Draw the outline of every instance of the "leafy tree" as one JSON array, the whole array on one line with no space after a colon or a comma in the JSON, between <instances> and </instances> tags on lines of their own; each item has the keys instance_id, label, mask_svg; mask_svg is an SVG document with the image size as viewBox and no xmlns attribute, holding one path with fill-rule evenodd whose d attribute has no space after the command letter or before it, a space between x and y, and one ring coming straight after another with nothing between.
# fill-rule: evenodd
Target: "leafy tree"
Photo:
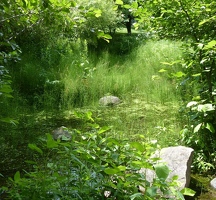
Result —
<instances>
[{"instance_id":1,"label":"leafy tree","mask_svg":"<svg viewBox=\"0 0 216 200\"><path fill-rule=\"evenodd\" d=\"M151 15L151 20L152 26L156 31L160 38L180 39L184 42L185 58L182 64L183 68L182 72L175 75L174 76L181 79L180 87L183 87L185 92L188 91L190 99L186 101L194 101L188 104L188 112L187 114L189 122L188 127L188 131L184 132L183 137L186 143L194 148L195 148L197 154L201 155L205 163L211 162L212 164L215 163L216 158L215 154L216 124L215 94L216 70L215 64L216 44L215 21L216 3L208 0L202 1L177 0L173 1L169 0L164 1L156 0L152 0L144 3ZM206 171L210 168L203 165L204 166L195 166ZM192 88L196 88L194 92L192 92Z\"/></svg>"},{"instance_id":2,"label":"leafy tree","mask_svg":"<svg viewBox=\"0 0 216 200\"><path fill-rule=\"evenodd\" d=\"M140 11L143 9L142 4L138 3L140 2L136 0L116 0L116 4L118 5L118 10L123 18L123 21L121 23L125 26L126 26L128 34L131 34L133 24L135 24L135 28L137 28L136 25L135 20L141 20L141 17L144 21L143 16L143 15L141 16L142 11L141 13Z\"/></svg>"},{"instance_id":3,"label":"leafy tree","mask_svg":"<svg viewBox=\"0 0 216 200\"><path fill-rule=\"evenodd\" d=\"M8 67L9 63L14 62L16 62L20 60L20 55L21 51L19 47L15 42L11 36L11 31L12 27L9 23L10 19L7 15L7 10L8 12L10 4L6 1L4 1L0 3L0 11L1 15L0 22L0 71L0 111L1 109L0 118L0 122L3 122L15 124L18 123L17 121L8 116L8 111L6 108L6 104L8 100L8 98L13 98L12 93L13 91L11 87L11 77L9 73ZM4 25L8 23L9 25L7 26Z\"/></svg>"},{"instance_id":4,"label":"leafy tree","mask_svg":"<svg viewBox=\"0 0 216 200\"><path fill-rule=\"evenodd\" d=\"M120 20L121 20L121 16L117 13L116 9L116 5L115 2L107 0L103 1L101 0L97 0L89 1L87 0L83 1L77 0L77 6L72 9L71 13L72 17L76 22L76 26L77 26L76 30L78 35L82 38L87 40L87 42L93 44L97 44L97 40L98 38L102 38L108 41L112 37L105 33L109 33L117 27Z\"/></svg>"}]
</instances>

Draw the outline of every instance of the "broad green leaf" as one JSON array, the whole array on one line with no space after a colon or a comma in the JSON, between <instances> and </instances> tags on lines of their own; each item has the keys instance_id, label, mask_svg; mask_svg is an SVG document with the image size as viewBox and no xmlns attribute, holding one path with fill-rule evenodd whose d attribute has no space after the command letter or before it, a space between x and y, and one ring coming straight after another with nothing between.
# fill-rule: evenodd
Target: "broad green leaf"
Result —
<instances>
[{"instance_id":1,"label":"broad green leaf","mask_svg":"<svg viewBox=\"0 0 216 200\"><path fill-rule=\"evenodd\" d=\"M178 175L174 175L172 178L173 182L175 180L178 180Z\"/></svg>"},{"instance_id":2,"label":"broad green leaf","mask_svg":"<svg viewBox=\"0 0 216 200\"><path fill-rule=\"evenodd\" d=\"M202 123L198 124L194 129L194 133L198 132L200 129L202 125Z\"/></svg>"},{"instance_id":3,"label":"broad green leaf","mask_svg":"<svg viewBox=\"0 0 216 200\"><path fill-rule=\"evenodd\" d=\"M195 101L200 101L201 99L201 97L199 96L195 96L191 99Z\"/></svg>"},{"instance_id":4,"label":"broad green leaf","mask_svg":"<svg viewBox=\"0 0 216 200\"><path fill-rule=\"evenodd\" d=\"M138 8L138 4L137 1L133 1L131 5L131 7L137 9Z\"/></svg>"},{"instance_id":5,"label":"broad green leaf","mask_svg":"<svg viewBox=\"0 0 216 200\"><path fill-rule=\"evenodd\" d=\"M47 148L53 148L58 147L58 142L54 140L51 134L47 134Z\"/></svg>"},{"instance_id":6,"label":"broad green leaf","mask_svg":"<svg viewBox=\"0 0 216 200\"><path fill-rule=\"evenodd\" d=\"M121 0L116 0L115 3L115 4L119 5L123 5L123 1Z\"/></svg>"},{"instance_id":7,"label":"broad green leaf","mask_svg":"<svg viewBox=\"0 0 216 200\"><path fill-rule=\"evenodd\" d=\"M210 41L207 45L205 45L204 49L209 49L216 48L216 40L214 40Z\"/></svg>"},{"instance_id":8,"label":"broad green leaf","mask_svg":"<svg viewBox=\"0 0 216 200\"><path fill-rule=\"evenodd\" d=\"M0 91L0 92L4 93L8 93L6 94L13 92L13 91L10 85L6 84L2 85L1 84Z\"/></svg>"},{"instance_id":9,"label":"broad green leaf","mask_svg":"<svg viewBox=\"0 0 216 200\"><path fill-rule=\"evenodd\" d=\"M126 167L121 165L117 167L120 171L126 171Z\"/></svg>"},{"instance_id":10,"label":"broad green leaf","mask_svg":"<svg viewBox=\"0 0 216 200\"><path fill-rule=\"evenodd\" d=\"M113 175L119 173L120 171L120 169L116 168L106 168L104 171L105 173L109 175Z\"/></svg>"},{"instance_id":11,"label":"broad green leaf","mask_svg":"<svg viewBox=\"0 0 216 200\"><path fill-rule=\"evenodd\" d=\"M145 149L143 145L138 142L133 142L132 141L131 146L142 152L144 152Z\"/></svg>"},{"instance_id":12,"label":"broad green leaf","mask_svg":"<svg viewBox=\"0 0 216 200\"><path fill-rule=\"evenodd\" d=\"M176 199L181 200L185 200L184 196L180 191L176 191L176 188L170 187L172 188L170 188L174 195L175 193L176 195Z\"/></svg>"},{"instance_id":13,"label":"broad green leaf","mask_svg":"<svg viewBox=\"0 0 216 200\"><path fill-rule=\"evenodd\" d=\"M144 167L143 164L143 162L139 161L133 161L130 163L134 166L139 168Z\"/></svg>"},{"instance_id":14,"label":"broad green leaf","mask_svg":"<svg viewBox=\"0 0 216 200\"><path fill-rule=\"evenodd\" d=\"M94 119L92 117L92 113L93 112L90 111L86 112L86 115L87 119L93 122L94 122Z\"/></svg>"},{"instance_id":15,"label":"broad green leaf","mask_svg":"<svg viewBox=\"0 0 216 200\"><path fill-rule=\"evenodd\" d=\"M97 18L101 16L102 12L100 9L95 9L94 11L95 15Z\"/></svg>"},{"instance_id":16,"label":"broad green leaf","mask_svg":"<svg viewBox=\"0 0 216 200\"><path fill-rule=\"evenodd\" d=\"M106 126L105 126L101 127L101 128L98 132L98 134L102 134L103 133L110 130L110 127Z\"/></svg>"},{"instance_id":17,"label":"broad green leaf","mask_svg":"<svg viewBox=\"0 0 216 200\"><path fill-rule=\"evenodd\" d=\"M109 43L110 41L108 40L112 39L112 36L108 34L104 34L106 33L99 31L101 32L98 32L97 36L98 38L102 38L103 39Z\"/></svg>"},{"instance_id":18,"label":"broad green leaf","mask_svg":"<svg viewBox=\"0 0 216 200\"><path fill-rule=\"evenodd\" d=\"M175 77L180 78L186 75L186 74L181 71L174 73L171 74Z\"/></svg>"},{"instance_id":19,"label":"broad green leaf","mask_svg":"<svg viewBox=\"0 0 216 200\"><path fill-rule=\"evenodd\" d=\"M125 9L130 9L132 7L130 5L126 4L123 6Z\"/></svg>"},{"instance_id":20,"label":"broad green leaf","mask_svg":"<svg viewBox=\"0 0 216 200\"><path fill-rule=\"evenodd\" d=\"M88 126L89 126L96 129L100 128L100 126L99 125L94 123L95 124L89 123L88 122Z\"/></svg>"},{"instance_id":21,"label":"broad green leaf","mask_svg":"<svg viewBox=\"0 0 216 200\"><path fill-rule=\"evenodd\" d=\"M143 195L140 191L139 193L136 193L130 196L130 200L139 199L143 199Z\"/></svg>"},{"instance_id":22,"label":"broad green leaf","mask_svg":"<svg viewBox=\"0 0 216 200\"><path fill-rule=\"evenodd\" d=\"M20 178L20 173L21 172L17 171L14 176L14 180L16 183L20 181L21 177Z\"/></svg>"},{"instance_id":23,"label":"broad green leaf","mask_svg":"<svg viewBox=\"0 0 216 200\"><path fill-rule=\"evenodd\" d=\"M43 152L39 147L38 148L36 144L28 144L28 147L33 150L41 154L43 154Z\"/></svg>"},{"instance_id":24,"label":"broad green leaf","mask_svg":"<svg viewBox=\"0 0 216 200\"><path fill-rule=\"evenodd\" d=\"M166 180L170 172L169 168L167 167L168 166L162 163L158 163L160 164L157 164L154 166L155 170L155 172L158 178L161 179Z\"/></svg>"},{"instance_id":25,"label":"broad green leaf","mask_svg":"<svg viewBox=\"0 0 216 200\"><path fill-rule=\"evenodd\" d=\"M185 188L181 190L181 193L184 195L189 196L193 196L197 193L195 191L189 188Z\"/></svg>"},{"instance_id":26,"label":"broad green leaf","mask_svg":"<svg viewBox=\"0 0 216 200\"><path fill-rule=\"evenodd\" d=\"M154 197L158 194L157 193L158 188L154 186L147 188L147 190L145 192L146 195L150 197Z\"/></svg>"},{"instance_id":27,"label":"broad green leaf","mask_svg":"<svg viewBox=\"0 0 216 200\"><path fill-rule=\"evenodd\" d=\"M210 132L215 133L215 130L212 124L210 123L206 123L206 124L205 128L209 130Z\"/></svg>"},{"instance_id":28,"label":"broad green leaf","mask_svg":"<svg viewBox=\"0 0 216 200\"><path fill-rule=\"evenodd\" d=\"M107 39L112 39L112 36L108 34L104 34L103 37Z\"/></svg>"},{"instance_id":29,"label":"broad green leaf","mask_svg":"<svg viewBox=\"0 0 216 200\"><path fill-rule=\"evenodd\" d=\"M118 5L115 5L113 8L114 11L118 10Z\"/></svg>"}]
</instances>

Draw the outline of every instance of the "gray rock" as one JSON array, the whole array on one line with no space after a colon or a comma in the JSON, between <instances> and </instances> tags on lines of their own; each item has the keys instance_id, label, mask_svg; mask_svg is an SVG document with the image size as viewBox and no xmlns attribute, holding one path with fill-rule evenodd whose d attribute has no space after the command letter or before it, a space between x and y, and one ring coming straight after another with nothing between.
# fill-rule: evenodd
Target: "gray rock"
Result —
<instances>
[{"instance_id":1,"label":"gray rock","mask_svg":"<svg viewBox=\"0 0 216 200\"><path fill-rule=\"evenodd\" d=\"M119 104L121 101L118 97L114 96L106 96L102 97L99 101L99 104L105 106L113 106Z\"/></svg>"},{"instance_id":2,"label":"gray rock","mask_svg":"<svg viewBox=\"0 0 216 200\"><path fill-rule=\"evenodd\" d=\"M216 179L215 177L212 181L211 179L210 185L212 188L216 190Z\"/></svg>"},{"instance_id":3,"label":"gray rock","mask_svg":"<svg viewBox=\"0 0 216 200\"><path fill-rule=\"evenodd\" d=\"M178 180L180 183L179 190L189 186L190 181L191 167L193 156L193 152L195 151L191 148L182 146L178 146L174 147L163 148L160 152L155 153L154 157L159 157L162 159L157 162L161 162L166 164L170 170L170 173L167 180L171 180L174 175L178 175ZM152 182L154 177L156 176L154 171L147 169L142 169L141 168L140 173L145 173L146 177L146 179L150 182Z\"/></svg>"},{"instance_id":4,"label":"gray rock","mask_svg":"<svg viewBox=\"0 0 216 200\"><path fill-rule=\"evenodd\" d=\"M56 129L52 132L53 138L55 140L59 139L62 140L69 140L71 139L71 135L68 131L66 127L62 126Z\"/></svg>"}]
</instances>

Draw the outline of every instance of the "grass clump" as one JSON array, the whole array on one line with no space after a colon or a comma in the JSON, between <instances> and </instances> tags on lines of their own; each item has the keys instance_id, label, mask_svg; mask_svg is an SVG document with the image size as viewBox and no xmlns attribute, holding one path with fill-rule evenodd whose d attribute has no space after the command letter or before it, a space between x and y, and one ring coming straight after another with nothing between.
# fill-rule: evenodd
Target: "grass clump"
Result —
<instances>
[{"instance_id":1,"label":"grass clump","mask_svg":"<svg viewBox=\"0 0 216 200\"><path fill-rule=\"evenodd\" d=\"M176 86L175 82L170 81L169 76L158 72L163 67L161 62L171 62L175 60L180 59L181 55L180 44L178 43L166 41L150 41L145 44L139 46L121 63L122 58L118 56L118 60L107 52L104 52L102 56L97 59L97 62L92 62L85 56L84 61L75 66L73 61L73 57L62 63L64 69L66 69L61 75L65 86L64 97L66 104L71 107L75 106L84 106L93 104L93 105L97 103L99 98L107 94L115 95L123 98L131 93L137 93L144 97L149 102L158 102L162 103L179 100L179 95L175 88ZM176 68L172 68L170 72L178 70L178 65Z\"/></svg>"}]
</instances>

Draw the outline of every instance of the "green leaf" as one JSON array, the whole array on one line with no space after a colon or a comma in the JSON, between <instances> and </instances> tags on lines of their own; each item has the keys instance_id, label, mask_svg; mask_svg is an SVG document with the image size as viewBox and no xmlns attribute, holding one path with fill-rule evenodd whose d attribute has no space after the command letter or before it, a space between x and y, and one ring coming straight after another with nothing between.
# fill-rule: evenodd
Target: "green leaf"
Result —
<instances>
[{"instance_id":1,"label":"green leaf","mask_svg":"<svg viewBox=\"0 0 216 200\"><path fill-rule=\"evenodd\" d=\"M125 9L130 9L132 7L130 5L126 4L123 6Z\"/></svg>"},{"instance_id":2,"label":"green leaf","mask_svg":"<svg viewBox=\"0 0 216 200\"><path fill-rule=\"evenodd\" d=\"M198 124L194 129L194 133L198 132L200 129L202 125L202 123Z\"/></svg>"},{"instance_id":3,"label":"green leaf","mask_svg":"<svg viewBox=\"0 0 216 200\"><path fill-rule=\"evenodd\" d=\"M130 200L139 199L143 199L143 195L140 191L139 193L136 193L130 196Z\"/></svg>"},{"instance_id":4,"label":"green leaf","mask_svg":"<svg viewBox=\"0 0 216 200\"><path fill-rule=\"evenodd\" d=\"M206 124L205 128L209 130L210 132L215 133L215 130L212 124L210 123L206 123Z\"/></svg>"},{"instance_id":5,"label":"green leaf","mask_svg":"<svg viewBox=\"0 0 216 200\"><path fill-rule=\"evenodd\" d=\"M131 164L135 167L139 168L143 167L144 168L143 162L139 161L132 161Z\"/></svg>"},{"instance_id":6,"label":"green leaf","mask_svg":"<svg viewBox=\"0 0 216 200\"><path fill-rule=\"evenodd\" d=\"M193 196L197 193L195 191L189 188L185 188L181 190L181 192L183 195L192 196Z\"/></svg>"},{"instance_id":7,"label":"green leaf","mask_svg":"<svg viewBox=\"0 0 216 200\"><path fill-rule=\"evenodd\" d=\"M109 175L113 175L119 173L120 171L120 169L116 168L106 168L104 171L105 173Z\"/></svg>"},{"instance_id":8,"label":"green leaf","mask_svg":"<svg viewBox=\"0 0 216 200\"><path fill-rule=\"evenodd\" d=\"M118 5L115 5L113 8L114 11L118 10Z\"/></svg>"},{"instance_id":9,"label":"green leaf","mask_svg":"<svg viewBox=\"0 0 216 200\"><path fill-rule=\"evenodd\" d=\"M121 165L117 167L120 171L126 171L126 167Z\"/></svg>"},{"instance_id":10,"label":"green leaf","mask_svg":"<svg viewBox=\"0 0 216 200\"><path fill-rule=\"evenodd\" d=\"M216 48L216 40L214 40L210 41L207 45L205 45L204 49L209 49Z\"/></svg>"},{"instance_id":11,"label":"green leaf","mask_svg":"<svg viewBox=\"0 0 216 200\"><path fill-rule=\"evenodd\" d=\"M142 152L144 152L145 149L143 145L138 142L132 142L130 145L138 150Z\"/></svg>"},{"instance_id":12,"label":"green leaf","mask_svg":"<svg viewBox=\"0 0 216 200\"><path fill-rule=\"evenodd\" d=\"M110 130L110 127L106 126L105 126L101 127L101 128L98 132L98 134L102 134L103 133Z\"/></svg>"},{"instance_id":13,"label":"green leaf","mask_svg":"<svg viewBox=\"0 0 216 200\"><path fill-rule=\"evenodd\" d=\"M53 148L58 147L58 142L54 140L51 134L47 134L47 148Z\"/></svg>"},{"instance_id":14,"label":"green leaf","mask_svg":"<svg viewBox=\"0 0 216 200\"><path fill-rule=\"evenodd\" d=\"M31 164L36 165L37 163L35 161L29 160L24 161L29 164Z\"/></svg>"},{"instance_id":15,"label":"green leaf","mask_svg":"<svg viewBox=\"0 0 216 200\"><path fill-rule=\"evenodd\" d=\"M121 0L116 0L115 3L115 4L119 5L123 5L123 1Z\"/></svg>"},{"instance_id":16,"label":"green leaf","mask_svg":"<svg viewBox=\"0 0 216 200\"><path fill-rule=\"evenodd\" d=\"M90 111L86 112L86 115L87 119L93 122L94 122L94 119L92 117L92 113L93 112Z\"/></svg>"},{"instance_id":17,"label":"green leaf","mask_svg":"<svg viewBox=\"0 0 216 200\"><path fill-rule=\"evenodd\" d=\"M186 74L181 71L174 73L171 74L175 77L180 78L186 75Z\"/></svg>"},{"instance_id":18,"label":"green leaf","mask_svg":"<svg viewBox=\"0 0 216 200\"><path fill-rule=\"evenodd\" d=\"M162 163L158 163L160 164L157 164L154 166L155 170L155 172L158 178L161 179L166 180L170 172L169 168L167 167L168 166Z\"/></svg>"},{"instance_id":19,"label":"green leaf","mask_svg":"<svg viewBox=\"0 0 216 200\"><path fill-rule=\"evenodd\" d=\"M10 85L8 84L3 84L5 85L1 85L0 92L8 94L13 92L13 91Z\"/></svg>"},{"instance_id":20,"label":"green leaf","mask_svg":"<svg viewBox=\"0 0 216 200\"><path fill-rule=\"evenodd\" d=\"M97 16L97 18L101 16L102 12L100 9L96 9L94 10L95 16L96 18Z\"/></svg>"},{"instance_id":21,"label":"green leaf","mask_svg":"<svg viewBox=\"0 0 216 200\"><path fill-rule=\"evenodd\" d=\"M17 171L14 176L14 180L16 183L20 181L21 177L20 178L20 173L21 172Z\"/></svg>"},{"instance_id":22,"label":"green leaf","mask_svg":"<svg viewBox=\"0 0 216 200\"><path fill-rule=\"evenodd\" d=\"M99 31L101 32L98 32L97 36L98 38L102 38L103 39L109 43L109 40L112 39L112 36L108 34L103 33L105 32Z\"/></svg>"},{"instance_id":23,"label":"green leaf","mask_svg":"<svg viewBox=\"0 0 216 200\"><path fill-rule=\"evenodd\" d=\"M158 188L154 186L148 188L147 189L145 193L147 196L151 197L155 197L157 194L157 190Z\"/></svg>"},{"instance_id":24,"label":"green leaf","mask_svg":"<svg viewBox=\"0 0 216 200\"><path fill-rule=\"evenodd\" d=\"M167 71L168 70L162 69L161 68L158 72L162 73Z\"/></svg>"},{"instance_id":25,"label":"green leaf","mask_svg":"<svg viewBox=\"0 0 216 200\"><path fill-rule=\"evenodd\" d=\"M34 144L28 144L28 147L33 150L41 154L43 154L43 151L38 147Z\"/></svg>"},{"instance_id":26,"label":"green leaf","mask_svg":"<svg viewBox=\"0 0 216 200\"><path fill-rule=\"evenodd\" d=\"M7 123L13 124L15 126L20 123L18 121L11 118L1 118L0 121Z\"/></svg>"}]
</instances>

